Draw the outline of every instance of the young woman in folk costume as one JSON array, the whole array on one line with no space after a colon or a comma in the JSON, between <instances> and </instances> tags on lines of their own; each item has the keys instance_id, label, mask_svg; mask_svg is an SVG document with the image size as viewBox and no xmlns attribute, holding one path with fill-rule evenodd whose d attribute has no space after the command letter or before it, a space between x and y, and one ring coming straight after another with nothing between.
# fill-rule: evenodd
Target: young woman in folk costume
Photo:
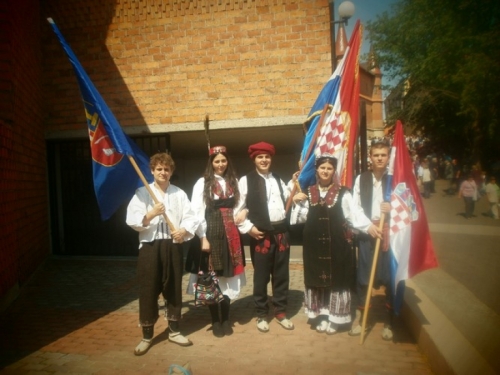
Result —
<instances>
[{"instance_id":1,"label":"young woman in folk costume","mask_svg":"<svg viewBox=\"0 0 500 375\"><path fill-rule=\"evenodd\" d=\"M348 189L340 185L336 175L337 159L329 154L322 154L315 161L317 183L308 188L308 194L298 193L293 198L296 208L306 212L306 218L303 235L303 255L305 294L305 311L309 318L317 318L316 332L334 334L338 331L339 325L351 322L351 296L350 289L355 279L355 255L351 240L351 227L366 226L368 219L353 204L352 197Z\"/></svg>"},{"instance_id":2,"label":"young woman in folk costume","mask_svg":"<svg viewBox=\"0 0 500 375\"><path fill-rule=\"evenodd\" d=\"M201 223L196 232L200 240L201 246L195 241L191 247L186 262L186 271L191 272L187 294L194 294L194 284L197 280L197 274L199 270L208 271L210 254L212 266L218 277L220 287L224 296L224 300L218 304L209 305L212 322L213 336L220 337L233 334L232 324L229 320L230 302L239 297L241 287L247 284L244 271L245 263L244 251L239 232L236 226L233 209L237 204L240 197L237 178L224 146L217 146L209 149L209 157L204 176L197 181L193 188L192 201L192 207Z\"/></svg>"}]
</instances>

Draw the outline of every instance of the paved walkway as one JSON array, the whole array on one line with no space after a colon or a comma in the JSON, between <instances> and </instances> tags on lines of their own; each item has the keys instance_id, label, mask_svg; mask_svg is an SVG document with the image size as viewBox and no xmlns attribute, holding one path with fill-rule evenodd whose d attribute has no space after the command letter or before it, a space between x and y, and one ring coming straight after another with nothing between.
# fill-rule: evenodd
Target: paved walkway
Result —
<instances>
[{"instance_id":1,"label":"paved walkway","mask_svg":"<svg viewBox=\"0 0 500 375\"><path fill-rule=\"evenodd\" d=\"M279 375L284 374L310 375L331 374L373 375L386 374L431 374L430 366L440 344L425 345L429 360L419 350L407 327L398 324L398 338L394 343L381 340L383 301L381 293L376 294L371 317L375 325L361 347L358 338L349 337L345 331L333 336L321 335L312 330L303 312L302 302L303 272L300 262L301 248L295 247L292 252L289 306L289 314L296 326L295 331L285 331L274 321L268 334L257 332L251 295L253 270L249 265L246 270L248 283L239 299L232 304L232 319L234 323L234 335L219 339L211 335L209 314L206 308L195 308L192 296L184 295L182 330L195 344L185 349L168 342L163 332L168 323L162 318L157 322L155 344L144 357L134 357L133 350L141 338L141 330L138 326L138 294L135 278L136 259L102 259L50 258L22 290L20 296L0 317L0 374L166 374L170 365L190 363L194 375L259 374ZM443 181L437 183L437 193L424 202L440 268L424 272L412 280L431 302L416 302L421 315L417 330L430 325L439 332L428 340L443 339L443 351L453 348L452 338L442 333L442 324L452 325L467 345L472 345L492 368L499 368L498 351L500 340L500 302L496 288L500 283L500 253L498 249L500 222L483 216L488 206L484 200L477 203L476 218L465 220L461 215L464 206L461 200L441 194ZM460 349L444 355L449 366L458 374L466 356ZM444 321L434 325L425 319L431 316L425 305L432 305L442 314Z\"/></svg>"},{"instance_id":2,"label":"paved walkway","mask_svg":"<svg viewBox=\"0 0 500 375\"><path fill-rule=\"evenodd\" d=\"M436 193L429 199L424 200L433 242L439 262L439 268L426 271L411 279L407 284L406 300L414 300L415 313L419 316L420 324L414 332L426 332L434 345L428 345L429 340L419 339L423 349L428 355L433 369L446 368L458 375L485 374L500 373L500 297L498 290L500 284L500 220L495 220L488 216L489 205L485 196L476 203L475 216L467 221L464 217L464 202L455 196L447 196L442 193L447 184L444 180L437 180L436 185Z\"/></svg>"},{"instance_id":3,"label":"paved walkway","mask_svg":"<svg viewBox=\"0 0 500 375\"><path fill-rule=\"evenodd\" d=\"M257 374L298 374L302 375L341 374L373 375L378 374L431 374L429 366L405 327L399 326L400 334L397 342L386 342L381 339L381 318L376 312L383 312L382 295L376 296L373 311L374 329L367 335L364 346L360 346L359 337L349 337L345 331L333 336L316 333L308 324L302 308L303 271L301 264L291 264L291 289L289 299L289 313L296 326L295 331L286 331L275 322L270 323L270 333L257 332L251 295L253 270L249 265L246 272L248 282L240 299L232 304L232 317L235 332L231 337L215 338L211 333L208 309L194 307L192 296L184 295L182 330L195 343L191 347L183 348L167 341L163 332L167 325L162 316L157 323L154 345L144 357L134 357L133 350L141 338L141 330L138 326L138 295L135 279L135 260L85 259L49 259L23 290L20 296L7 311L0 316L0 374L166 374L170 365L190 363L194 375Z\"/></svg>"}]
</instances>

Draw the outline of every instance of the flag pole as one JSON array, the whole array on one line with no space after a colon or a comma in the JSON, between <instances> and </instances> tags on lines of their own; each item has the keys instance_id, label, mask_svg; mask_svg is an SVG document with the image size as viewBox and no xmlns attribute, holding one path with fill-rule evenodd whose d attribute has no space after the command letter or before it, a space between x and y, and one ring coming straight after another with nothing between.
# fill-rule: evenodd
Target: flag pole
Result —
<instances>
[{"instance_id":1,"label":"flag pole","mask_svg":"<svg viewBox=\"0 0 500 375\"><path fill-rule=\"evenodd\" d=\"M369 283L366 295L365 305L362 323L360 341L360 345L364 344L364 339L366 326L370 303L372 290L373 287L379 252L381 242L381 238L377 238L374 252L372 265ZM382 231L384 224L385 214L381 216L379 226L379 230Z\"/></svg>"},{"instance_id":2,"label":"flag pole","mask_svg":"<svg viewBox=\"0 0 500 375\"><path fill-rule=\"evenodd\" d=\"M129 159L130 162L134 168L147 190L151 196L155 204L156 204L160 203L151 189L148 182L145 178L143 174L132 155L127 155ZM171 232L173 232L176 230L173 224L169 219L165 213L162 214Z\"/></svg>"}]
</instances>

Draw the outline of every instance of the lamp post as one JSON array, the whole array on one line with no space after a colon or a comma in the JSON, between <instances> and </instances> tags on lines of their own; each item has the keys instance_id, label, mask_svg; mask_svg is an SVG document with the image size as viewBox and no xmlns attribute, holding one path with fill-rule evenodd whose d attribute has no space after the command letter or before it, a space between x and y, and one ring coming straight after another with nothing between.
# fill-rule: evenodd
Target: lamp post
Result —
<instances>
[{"instance_id":1,"label":"lamp post","mask_svg":"<svg viewBox=\"0 0 500 375\"><path fill-rule=\"evenodd\" d=\"M341 47L345 49L346 40L345 33L344 25L348 25L348 20L354 15L355 9L354 4L350 1L345 1L340 4L338 10L339 15L340 19L337 21L335 21L335 11L334 6L335 0L329 0L330 23L331 39L331 50L332 72L335 70L337 63L337 43L335 31L335 24L339 24L339 44L344 43Z\"/></svg>"}]
</instances>

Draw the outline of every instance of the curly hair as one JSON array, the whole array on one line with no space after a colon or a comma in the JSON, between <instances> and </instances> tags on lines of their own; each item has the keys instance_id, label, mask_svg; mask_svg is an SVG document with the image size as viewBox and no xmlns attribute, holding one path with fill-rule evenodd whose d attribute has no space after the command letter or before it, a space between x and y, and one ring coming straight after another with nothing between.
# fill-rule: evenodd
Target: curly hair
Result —
<instances>
[{"instance_id":1,"label":"curly hair","mask_svg":"<svg viewBox=\"0 0 500 375\"><path fill-rule=\"evenodd\" d=\"M164 165L170 167L172 174L175 169L175 163L171 156L167 153L157 153L152 156L151 156L149 165L152 171L153 171L158 164Z\"/></svg>"},{"instance_id":2,"label":"curly hair","mask_svg":"<svg viewBox=\"0 0 500 375\"><path fill-rule=\"evenodd\" d=\"M228 157L226 152L221 152L209 156L206 168L204 174L204 180L205 180L203 197L205 203L207 207L212 205L213 201L213 188L215 187L216 181L214 169L212 164L214 159L217 155L222 154L227 160L227 167L223 177L227 183L231 188L233 190L235 205L238 203L240 196L238 185L238 180L235 169L233 166L231 161Z\"/></svg>"}]
</instances>

